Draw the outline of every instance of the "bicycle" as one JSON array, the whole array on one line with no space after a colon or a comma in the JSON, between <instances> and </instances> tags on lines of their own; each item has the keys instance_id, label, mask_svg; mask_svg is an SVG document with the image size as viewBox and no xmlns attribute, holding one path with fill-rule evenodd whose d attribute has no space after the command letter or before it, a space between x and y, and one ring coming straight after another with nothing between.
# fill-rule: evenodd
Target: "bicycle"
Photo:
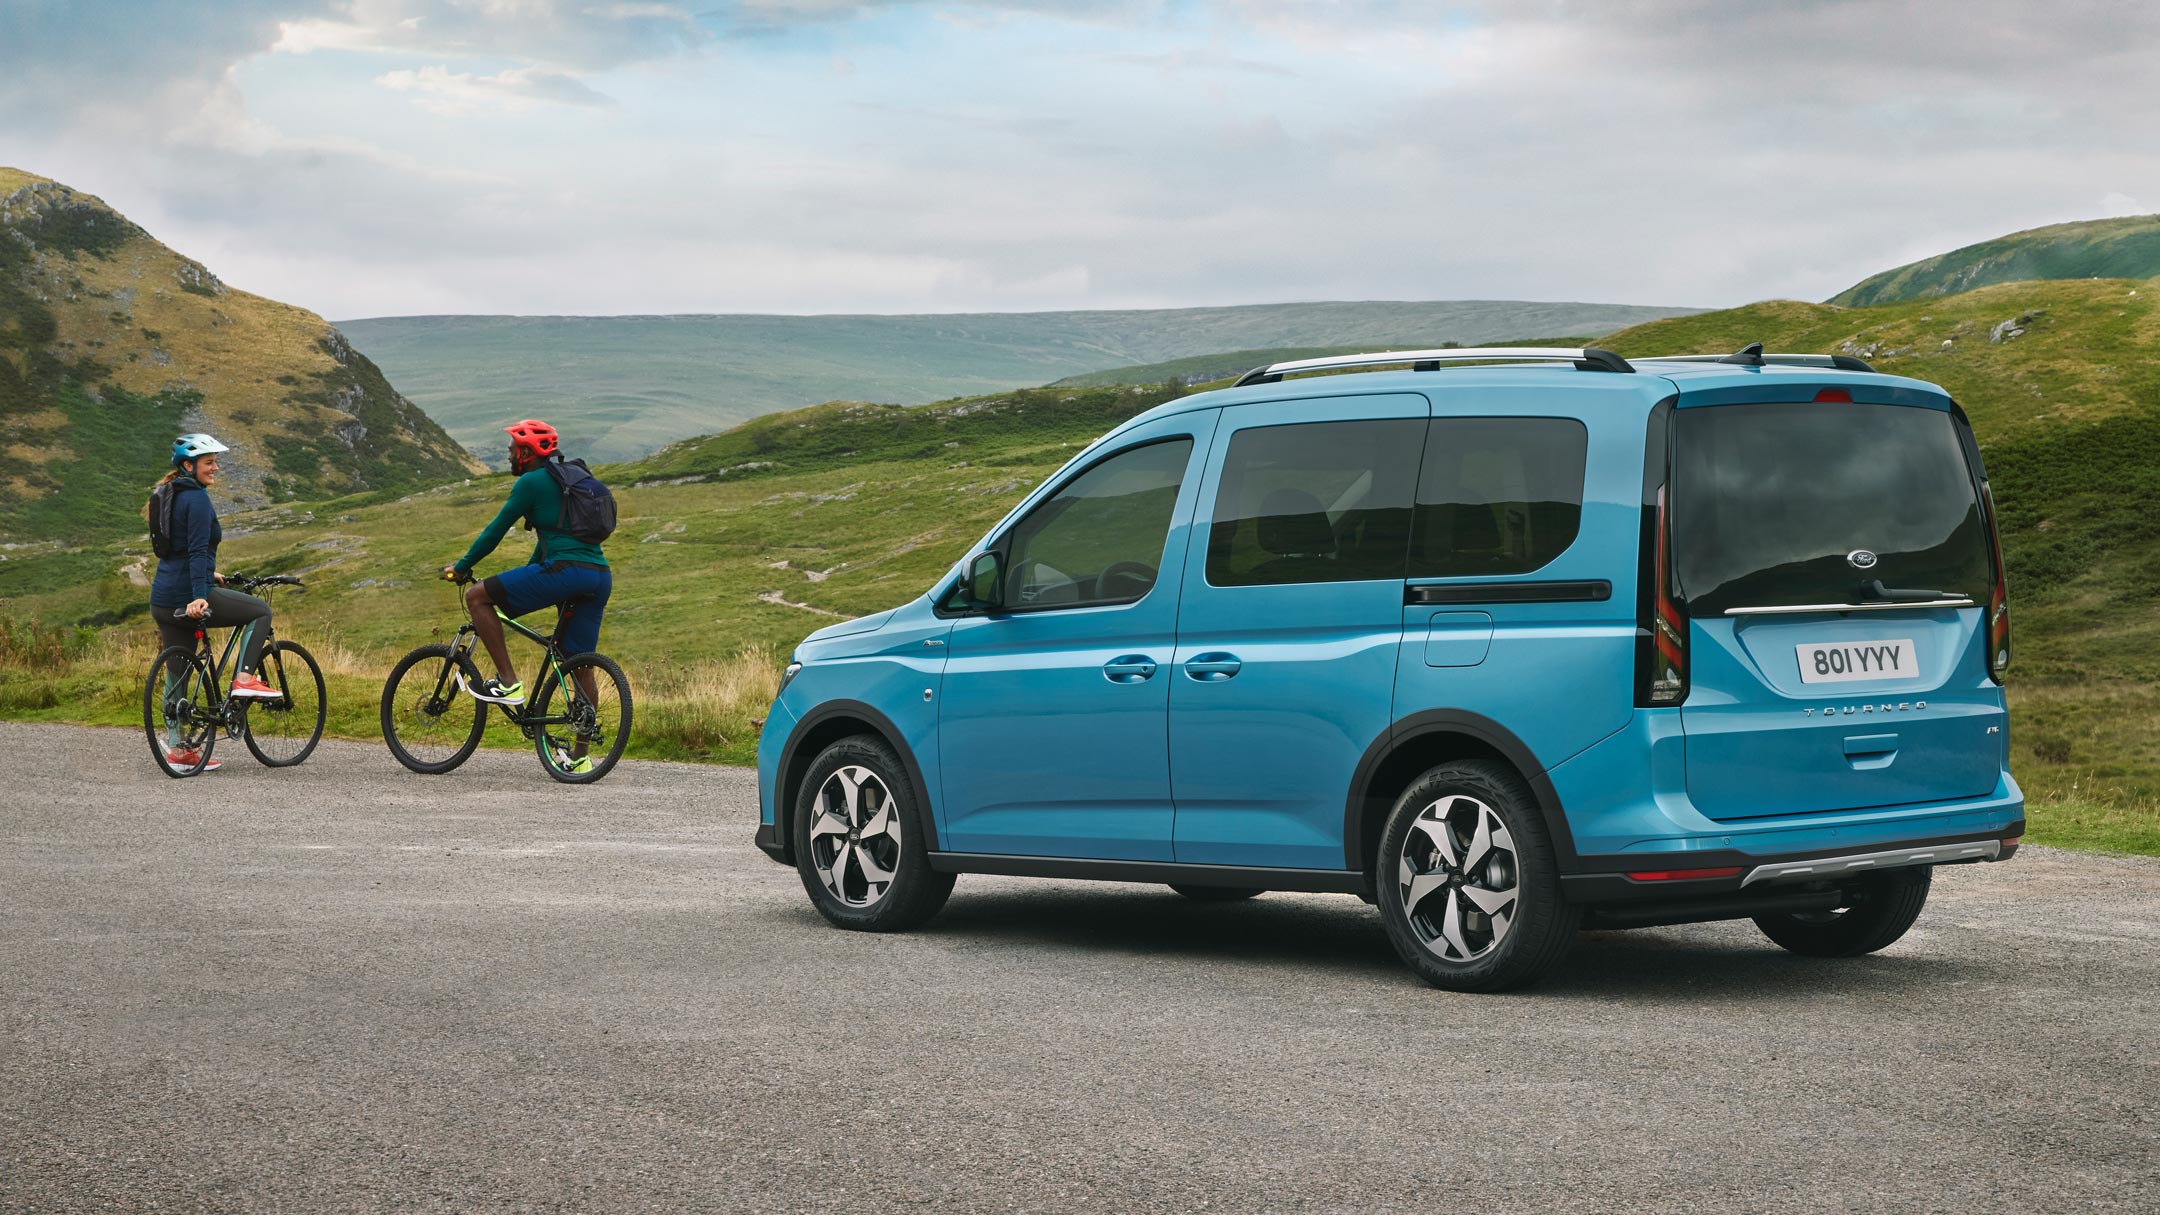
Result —
<instances>
[{"instance_id":1,"label":"bicycle","mask_svg":"<svg viewBox=\"0 0 2160 1215\"><path fill-rule=\"evenodd\" d=\"M170 777L185 778L205 770L219 736L241 739L258 761L272 769L297 765L310 756L322 737L326 712L323 676L314 657L298 643L276 639L268 621L258 676L280 693L274 698L231 697L229 671L245 629L234 628L221 656L213 657L207 614L197 622L194 647L172 646L160 651L144 684L143 707L145 734L160 768ZM245 594L280 586L303 587L300 579L286 574L257 578L230 576L224 585ZM194 765L175 765L168 756L192 751L196 757ZM187 619L185 609L174 610L175 619Z\"/></svg>"},{"instance_id":2,"label":"bicycle","mask_svg":"<svg viewBox=\"0 0 2160 1215\"><path fill-rule=\"evenodd\" d=\"M400 659L386 681L381 703L381 724L386 743L399 762L417 774L448 774L467 760L480 743L490 706L498 709L533 742L546 774L563 783L590 784L603 778L619 761L631 729L633 706L628 680L617 662L597 652L566 656L558 644L562 625L583 599L577 596L560 606L555 631L545 636L496 610L507 630L541 647L544 666L533 697L522 706L492 705L466 693L485 679L473 656L478 642L476 627L467 620L451 642L422 645ZM590 759L590 770L574 772L567 769L579 759ZM549 712L558 695L562 696L561 712Z\"/></svg>"}]
</instances>

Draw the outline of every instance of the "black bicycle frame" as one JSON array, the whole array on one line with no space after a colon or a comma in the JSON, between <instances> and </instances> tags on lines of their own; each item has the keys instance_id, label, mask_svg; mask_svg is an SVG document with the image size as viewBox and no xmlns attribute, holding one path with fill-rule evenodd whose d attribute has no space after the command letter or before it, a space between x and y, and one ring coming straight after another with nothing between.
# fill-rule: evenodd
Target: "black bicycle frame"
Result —
<instances>
[{"instance_id":1,"label":"black bicycle frame","mask_svg":"<svg viewBox=\"0 0 2160 1215\"><path fill-rule=\"evenodd\" d=\"M439 704L452 692L449 686L450 673L454 667L463 666L469 676L477 680L480 674L470 658L478 636L476 626L469 622L459 628L450 658L439 675L434 697ZM565 706L571 701L570 683L561 667L562 655L553 635L543 635L496 609L497 618L510 630L533 642L541 648L558 685L562 688ZM568 716L527 716L523 706L495 705L514 723L524 727L573 724Z\"/></svg>"}]
</instances>

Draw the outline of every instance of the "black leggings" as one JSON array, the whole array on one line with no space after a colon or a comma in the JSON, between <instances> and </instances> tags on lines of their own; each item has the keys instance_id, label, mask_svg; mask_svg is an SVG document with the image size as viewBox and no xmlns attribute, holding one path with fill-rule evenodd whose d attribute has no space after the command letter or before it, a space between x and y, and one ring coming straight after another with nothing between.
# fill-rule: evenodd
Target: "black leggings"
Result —
<instances>
[{"instance_id":1,"label":"black leggings","mask_svg":"<svg viewBox=\"0 0 2160 1215\"><path fill-rule=\"evenodd\" d=\"M247 627L247 635L242 647L239 670L258 672L261 653L267 641L271 611L270 605L262 598L213 587L207 597L211 615L206 622L174 614L178 606L152 604L152 615L157 623L163 645L194 649L194 634L197 628Z\"/></svg>"}]
</instances>

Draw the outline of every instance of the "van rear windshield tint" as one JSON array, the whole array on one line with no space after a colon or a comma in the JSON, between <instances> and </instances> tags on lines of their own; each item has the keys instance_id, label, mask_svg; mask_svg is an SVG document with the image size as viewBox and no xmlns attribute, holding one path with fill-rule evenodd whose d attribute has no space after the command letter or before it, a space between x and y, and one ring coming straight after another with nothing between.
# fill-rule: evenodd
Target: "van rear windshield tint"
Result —
<instances>
[{"instance_id":1,"label":"van rear windshield tint","mask_svg":"<svg viewBox=\"0 0 2160 1215\"><path fill-rule=\"evenodd\" d=\"M1695 615L1717 615L1733 607L1859 602L1875 598L1863 585L1878 580L1893 590L1934 590L1985 602L1990 570L1984 524L1953 414L1926 407L1828 403L1727 405L1677 410L1676 448L1671 490L1673 542L1678 585ZM1859 549L1876 554L1876 563L1863 570L1850 557Z\"/></svg>"}]
</instances>

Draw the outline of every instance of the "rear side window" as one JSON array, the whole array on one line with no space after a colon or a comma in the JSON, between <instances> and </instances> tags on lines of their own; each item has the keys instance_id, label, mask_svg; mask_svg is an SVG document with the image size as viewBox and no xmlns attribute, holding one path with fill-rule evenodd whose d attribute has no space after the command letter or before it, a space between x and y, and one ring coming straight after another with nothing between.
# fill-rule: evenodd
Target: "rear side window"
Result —
<instances>
[{"instance_id":1,"label":"rear side window","mask_svg":"<svg viewBox=\"0 0 2160 1215\"><path fill-rule=\"evenodd\" d=\"M1129 603L1145 597L1157 581L1177 495L1193 449L1191 439L1176 439L1129 449L1101 461L1064 485L1016 524L1009 535L1005 603L1014 608L1074 607Z\"/></svg>"},{"instance_id":2,"label":"rear side window","mask_svg":"<svg viewBox=\"0 0 2160 1215\"><path fill-rule=\"evenodd\" d=\"M1986 533L1973 480L1951 413L1926 407L1868 404L1745 404L1676 410L1672 530L1677 581L1693 613L1714 616L1730 608L1850 603L1879 598L1868 584L1880 580L1891 591L1931 590L1986 601L1990 574Z\"/></svg>"},{"instance_id":3,"label":"rear side window","mask_svg":"<svg viewBox=\"0 0 2160 1215\"><path fill-rule=\"evenodd\" d=\"M1418 494L1409 573L1414 577L1495 576L1529 573L1546 565L1571 545L1579 531L1588 435L1581 421L1562 418L1436 418L1429 427Z\"/></svg>"},{"instance_id":4,"label":"rear side window","mask_svg":"<svg viewBox=\"0 0 2160 1215\"><path fill-rule=\"evenodd\" d=\"M1208 583L1218 586L1317 583L1402 578L1404 571L1411 512L1425 418L1340 421L1254 428L1237 432L1227 449L1210 535L1206 569Z\"/></svg>"}]
</instances>

